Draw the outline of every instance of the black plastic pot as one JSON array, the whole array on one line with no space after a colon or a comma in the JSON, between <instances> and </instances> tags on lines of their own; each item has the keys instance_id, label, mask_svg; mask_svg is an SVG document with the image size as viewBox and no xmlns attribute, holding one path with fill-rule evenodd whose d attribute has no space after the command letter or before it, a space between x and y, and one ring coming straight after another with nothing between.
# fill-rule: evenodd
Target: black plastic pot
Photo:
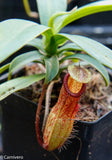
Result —
<instances>
[{"instance_id":1,"label":"black plastic pot","mask_svg":"<svg viewBox=\"0 0 112 160\"><path fill-rule=\"evenodd\" d=\"M75 127L78 131L78 134L76 138L71 139L71 144L68 145L67 150L65 150L65 149L60 152L57 150L53 152L48 152L43 149L39 146L36 138L35 129L35 119L36 109L37 105L34 103L16 94L12 94L4 100L0 102L0 103L2 107L2 128L3 150L3 155L12 155L23 156L24 160L53 160L57 159L62 160L76 160L77 155L81 146L81 151L79 156L79 160L112 160L112 150L111 152L112 144L112 111L107 114L98 120L94 122L90 123L91 122L82 122L78 121L76 125L75 123L74 129ZM79 138L80 140L81 138L81 144L80 142ZM82 147L81 145L82 142Z\"/></svg>"}]
</instances>

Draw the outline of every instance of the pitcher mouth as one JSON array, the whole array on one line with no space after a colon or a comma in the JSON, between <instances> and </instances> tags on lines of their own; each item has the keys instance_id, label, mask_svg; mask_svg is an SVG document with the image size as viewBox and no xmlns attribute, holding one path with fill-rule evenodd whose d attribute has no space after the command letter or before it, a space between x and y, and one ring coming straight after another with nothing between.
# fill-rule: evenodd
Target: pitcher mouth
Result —
<instances>
[{"instance_id":1,"label":"pitcher mouth","mask_svg":"<svg viewBox=\"0 0 112 160\"><path fill-rule=\"evenodd\" d=\"M64 82L63 80L64 86L68 94L74 97L80 97L82 95L86 88L86 84L84 83L83 82L82 87L78 93L74 93L70 91L68 84L68 79L70 75L71 74L67 73L64 78Z\"/></svg>"}]
</instances>

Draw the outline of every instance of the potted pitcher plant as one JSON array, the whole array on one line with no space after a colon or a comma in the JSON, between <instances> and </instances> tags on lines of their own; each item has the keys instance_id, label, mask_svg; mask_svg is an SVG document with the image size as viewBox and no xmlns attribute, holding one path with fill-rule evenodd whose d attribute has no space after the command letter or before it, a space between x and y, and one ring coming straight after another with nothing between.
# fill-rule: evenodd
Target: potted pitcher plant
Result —
<instances>
[{"instance_id":1,"label":"potted pitcher plant","mask_svg":"<svg viewBox=\"0 0 112 160\"><path fill-rule=\"evenodd\" d=\"M3 148L3 155L8 155L12 159L16 158L28 160L29 159L42 159L73 160L77 159L84 160L112 159L111 147L112 147L111 125L112 117L112 111L111 111L94 122L87 122L79 120L76 120L76 116L81 105L79 103L82 95L85 91L86 87L92 79L92 74L88 68L93 66L103 77L106 86L110 84L110 79L107 68L112 69L112 51L102 44L88 37L78 35L74 35L61 32L61 29L70 23L83 17L96 13L107 11L112 11L112 0L103 0L92 3L79 8L75 7L70 11L66 11L67 7L67 0L37 0L38 11L41 24L23 19L10 19L0 22L0 63L1 63L17 51L27 45L36 48L31 51L27 52L15 57L11 62L0 67L0 74L7 70L8 70L8 80L0 84L0 103L2 107L2 126ZM41 81L42 83L41 95L37 104L17 94L16 92L33 84ZM44 71L40 73L36 73L31 75L12 78L12 73L17 70L30 63L39 64ZM54 106L52 106L49 114L49 109L51 93L54 83L59 81L62 71L64 75L58 98ZM30 12L28 5L28 1L24 1L28 15ZM44 108L42 106L45 95L46 95L46 104ZM66 149L66 145L68 145L67 149L60 151L64 146ZM89 67L85 67L85 63L89 66Z\"/></svg>"}]
</instances>

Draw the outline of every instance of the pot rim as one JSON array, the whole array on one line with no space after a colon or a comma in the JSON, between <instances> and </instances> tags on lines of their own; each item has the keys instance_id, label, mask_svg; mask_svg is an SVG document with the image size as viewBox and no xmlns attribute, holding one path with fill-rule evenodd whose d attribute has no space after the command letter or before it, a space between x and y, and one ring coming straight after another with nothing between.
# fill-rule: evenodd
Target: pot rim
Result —
<instances>
[{"instance_id":1,"label":"pot rim","mask_svg":"<svg viewBox=\"0 0 112 160\"><path fill-rule=\"evenodd\" d=\"M98 123L111 114L112 114L112 110L110 110L110 111L106 113L106 114L94 121L90 122L86 121L76 120L77 122L82 123L86 125L93 125L97 123ZM26 101L30 103L33 103L36 107L37 105L37 103L30 100L22 96L15 92L16 93L11 93L14 95L25 100ZM44 108L45 108L45 106L41 106Z\"/></svg>"}]
</instances>

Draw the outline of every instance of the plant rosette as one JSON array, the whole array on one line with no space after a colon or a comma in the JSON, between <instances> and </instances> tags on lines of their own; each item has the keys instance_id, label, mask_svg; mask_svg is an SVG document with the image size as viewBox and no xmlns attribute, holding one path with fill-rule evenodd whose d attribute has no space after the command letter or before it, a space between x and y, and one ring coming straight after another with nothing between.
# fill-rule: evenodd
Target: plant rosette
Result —
<instances>
[{"instance_id":1,"label":"plant rosette","mask_svg":"<svg viewBox=\"0 0 112 160\"><path fill-rule=\"evenodd\" d=\"M81 96L84 91L86 84L90 79L90 72L81 65L83 61L96 68L97 71L100 72L104 79L107 86L108 86L110 81L108 73L105 66L112 68L112 51L108 48L100 43L87 37L79 35L72 35L64 33L60 33L61 29L70 23L83 17L96 13L107 11L112 11L112 1L108 0L104 0L92 3L79 8L76 7L70 11L66 11L67 5L67 0L53 0L55 1L47 0L37 0L37 3L39 14L41 24L35 23L34 22L20 19L11 19L0 22L0 28L1 32L0 41L0 63L7 59L7 58L26 45L35 47L34 51L27 52L16 57L9 63L5 65L0 68L0 73L1 73L8 69L9 70L8 81L0 84L0 99L1 101L13 93L43 79L44 81L42 91L39 100L36 115L35 126L37 139L40 146L46 150L51 151L56 149L62 147L71 134L75 117L79 106L78 105ZM38 64L44 69L44 73L37 74L11 79L12 73L30 62L34 62ZM65 76L61 91L57 102L49 114L49 101L53 85L59 78L62 71L68 69L69 74ZM39 125L40 121L40 116L41 106L46 92L46 97L45 114L44 118L42 131L43 138L42 138ZM23 1L27 14L30 12L28 1ZM71 60L73 64L72 67L65 63L66 60ZM76 61L80 62L78 66L76 66ZM40 34L42 38L36 38L40 36Z\"/></svg>"}]
</instances>

